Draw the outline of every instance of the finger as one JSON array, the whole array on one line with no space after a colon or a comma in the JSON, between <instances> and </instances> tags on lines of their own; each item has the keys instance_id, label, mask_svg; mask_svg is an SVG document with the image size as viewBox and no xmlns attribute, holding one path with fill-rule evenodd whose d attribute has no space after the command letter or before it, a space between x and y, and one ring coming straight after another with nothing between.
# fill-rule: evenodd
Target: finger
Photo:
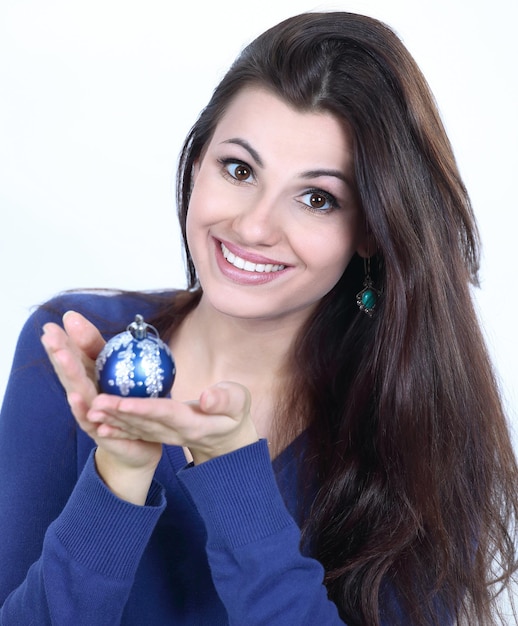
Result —
<instances>
[{"instance_id":1,"label":"finger","mask_svg":"<svg viewBox=\"0 0 518 626\"><path fill-rule=\"evenodd\" d=\"M87 414L89 409L88 405L81 394L73 391L67 394L67 398L72 412L75 417L81 425L84 430L89 433L96 427L90 425L86 419Z\"/></svg>"},{"instance_id":2,"label":"finger","mask_svg":"<svg viewBox=\"0 0 518 626\"><path fill-rule=\"evenodd\" d=\"M85 355L91 359L95 359L105 344L104 340L97 328L82 315L74 311L67 311L63 317L63 324L67 333L77 346Z\"/></svg>"},{"instance_id":3,"label":"finger","mask_svg":"<svg viewBox=\"0 0 518 626\"><path fill-rule=\"evenodd\" d=\"M92 421L106 421L128 431L131 427L142 432L156 432L160 423L166 428L192 433L199 428L204 429L203 425L207 424L206 415L224 416L238 422L250 413L251 396L247 388L237 383L229 382L223 382L205 390L201 395L199 402L180 403L169 399L160 398L156 399L146 398L123 398L115 395L101 394L94 399L89 416Z\"/></svg>"},{"instance_id":4,"label":"finger","mask_svg":"<svg viewBox=\"0 0 518 626\"><path fill-rule=\"evenodd\" d=\"M109 394L99 394L92 403L91 410L94 411L105 412L112 415L131 416L144 419L151 418L157 420L166 419L173 414L180 414L191 415L193 409L187 408L186 404L174 401L168 398L157 398L125 397Z\"/></svg>"},{"instance_id":5,"label":"finger","mask_svg":"<svg viewBox=\"0 0 518 626\"><path fill-rule=\"evenodd\" d=\"M103 423L98 426L96 430L96 434L98 438L109 439L124 439L134 441L138 440L138 437L124 431L116 427L106 423Z\"/></svg>"},{"instance_id":6,"label":"finger","mask_svg":"<svg viewBox=\"0 0 518 626\"><path fill-rule=\"evenodd\" d=\"M85 367L77 350L61 327L53 323L49 323L44 326L44 332L41 338L42 343L46 351L60 381L67 392L67 396L74 392L76 392L86 400L92 400L97 393L93 382L86 376Z\"/></svg>"},{"instance_id":7,"label":"finger","mask_svg":"<svg viewBox=\"0 0 518 626\"><path fill-rule=\"evenodd\" d=\"M56 324L52 323L47 323L43 328L43 333L41 341L58 375L62 375L66 378L65 374L71 374L73 377L79 374L81 368L81 364L69 343L68 338L64 330Z\"/></svg>"},{"instance_id":8,"label":"finger","mask_svg":"<svg viewBox=\"0 0 518 626\"><path fill-rule=\"evenodd\" d=\"M176 402L170 399L160 398L122 398L114 395L100 394L95 398L86 418L93 424L99 425L103 423L118 429L133 438L149 442L158 442L173 445L184 445L187 440L202 427L207 428L207 422L206 415L192 405Z\"/></svg>"},{"instance_id":9,"label":"finger","mask_svg":"<svg viewBox=\"0 0 518 626\"><path fill-rule=\"evenodd\" d=\"M118 395L102 393L97 396L92 404L92 411L104 412L115 415L118 413L145 416L153 411L157 404L157 399L151 398L143 398L123 397Z\"/></svg>"},{"instance_id":10,"label":"finger","mask_svg":"<svg viewBox=\"0 0 518 626\"><path fill-rule=\"evenodd\" d=\"M171 426L163 423L172 420L170 402L163 399L123 398L114 395L100 394L93 401L87 416L89 422L99 424L103 423L117 428L129 435L138 438L144 435L153 435L163 434L164 430L170 430ZM183 405L178 405L181 409Z\"/></svg>"},{"instance_id":11,"label":"finger","mask_svg":"<svg viewBox=\"0 0 518 626\"><path fill-rule=\"evenodd\" d=\"M225 415L237 420L241 419L250 412L251 398L249 390L242 385L232 382L222 382L205 390L201 393L199 404L202 411L208 414L214 414Z\"/></svg>"},{"instance_id":12,"label":"finger","mask_svg":"<svg viewBox=\"0 0 518 626\"><path fill-rule=\"evenodd\" d=\"M143 419L130 415L126 416L117 412L113 412L108 410L90 410L87 413L86 418L90 425L95 427L104 437L104 430L100 427L106 426L114 429L124 436L138 439L141 434L141 429L139 426Z\"/></svg>"}]
</instances>

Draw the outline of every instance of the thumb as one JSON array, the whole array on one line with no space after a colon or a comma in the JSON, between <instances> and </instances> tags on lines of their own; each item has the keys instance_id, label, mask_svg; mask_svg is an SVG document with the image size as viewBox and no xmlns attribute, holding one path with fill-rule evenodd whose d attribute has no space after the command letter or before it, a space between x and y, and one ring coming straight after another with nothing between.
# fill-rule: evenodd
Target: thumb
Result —
<instances>
[{"instance_id":1,"label":"thumb","mask_svg":"<svg viewBox=\"0 0 518 626\"><path fill-rule=\"evenodd\" d=\"M238 421L250 413L251 397L249 390L239 383L225 381L218 384L203 391L200 397L200 408L205 413L226 415Z\"/></svg>"},{"instance_id":2,"label":"thumb","mask_svg":"<svg viewBox=\"0 0 518 626\"><path fill-rule=\"evenodd\" d=\"M104 340L97 328L82 315L74 311L67 311L63 317L63 324L66 332L78 347L81 350L91 359L95 359L105 344Z\"/></svg>"}]
</instances>

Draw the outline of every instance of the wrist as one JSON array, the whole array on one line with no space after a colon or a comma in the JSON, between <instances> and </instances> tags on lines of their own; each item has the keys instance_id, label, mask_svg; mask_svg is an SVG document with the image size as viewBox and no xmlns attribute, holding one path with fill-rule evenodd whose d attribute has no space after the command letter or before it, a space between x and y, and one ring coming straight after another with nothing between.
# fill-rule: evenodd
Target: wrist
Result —
<instances>
[{"instance_id":1,"label":"wrist","mask_svg":"<svg viewBox=\"0 0 518 626\"><path fill-rule=\"evenodd\" d=\"M112 493L119 498L133 504L142 506L145 505L153 477L155 472L156 466L142 467L134 467L121 463L114 457L101 448L96 448L94 459L98 475Z\"/></svg>"},{"instance_id":2,"label":"wrist","mask_svg":"<svg viewBox=\"0 0 518 626\"><path fill-rule=\"evenodd\" d=\"M195 465L198 465L206 461L228 454L257 442L259 439L254 427L248 433L240 433L240 436L233 438L229 441L221 442L220 445L197 449L189 448Z\"/></svg>"}]
</instances>

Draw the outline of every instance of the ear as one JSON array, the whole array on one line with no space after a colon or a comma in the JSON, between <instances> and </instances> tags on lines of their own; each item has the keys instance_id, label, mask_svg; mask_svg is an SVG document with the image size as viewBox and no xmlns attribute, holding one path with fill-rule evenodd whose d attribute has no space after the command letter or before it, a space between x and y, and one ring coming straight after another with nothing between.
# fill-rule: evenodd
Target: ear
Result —
<instances>
[{"instance_id":1,"label":"ear","mask_svg":"<svg viewBox=\"0 0 518 626\"><path fill-rule=\"evenodd\" d=\"M377 248L376 242L372 233L364 229L360 237L359 242L356 249L357 254L362 258L369 258L373 255Z\"/></svg>"}]
</instances>

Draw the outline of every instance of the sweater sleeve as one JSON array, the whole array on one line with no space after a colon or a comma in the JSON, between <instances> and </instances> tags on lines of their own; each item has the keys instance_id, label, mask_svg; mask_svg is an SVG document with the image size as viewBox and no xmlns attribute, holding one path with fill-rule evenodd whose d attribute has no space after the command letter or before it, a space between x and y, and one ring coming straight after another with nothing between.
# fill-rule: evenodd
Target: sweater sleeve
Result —
<instances>
[{"instance_id":1,"label":"sweater sleeve","mask_svg":"<svg viewBox=\"0 0 518 626\"><path fill-rule=\"evenodd\" d=\"M153 482L145 506L140 507L121 500L114 496L101 481L94 468L93 451L64 510L45 532L42 554L29 570L26 579L6 600L0 612L1 625L29 624L65 626L116 625L120 622L140 559L158 519L165 506L165 500L161 486Z\"/></svg>"},{"instance_id":2,"label":"sweater sleeve","mask_svg":"<svg viewBox=\"0 0 518 626\"><path fill-rule=\"evenodd\" d=\"M67 301L56 306L39 310L29 318L20 336L0 418L0 625L43 624L118 624L140 556L165 505L161 489L155 484L150 492L147 506L137 507L115 498L97 475L92 456L81 471L84 461L77 456L78 432L63 391L40 344L41 326L48 321L59 321L63 311L77 303Z\"/></svg>"},{"instance_id":3,"label":"sweater sleeve","mask_svg":"<svg viewBox=\"0 0 518 626\"><path fill-rule=\"evenodd\" d=\"M179 478L192 499L205 523L207 531L207 552L215 585L228 613L230 624L245 624L249 626L304 625L325 624L331 626L345 623L339 618L336 606L329 600L323 582L324 570L318 561L302 555L299 548L301 532L287 510L277 487L266 442L262 441L199 465L188 467L180 471Z\"/></svg>"}]
</instances>

